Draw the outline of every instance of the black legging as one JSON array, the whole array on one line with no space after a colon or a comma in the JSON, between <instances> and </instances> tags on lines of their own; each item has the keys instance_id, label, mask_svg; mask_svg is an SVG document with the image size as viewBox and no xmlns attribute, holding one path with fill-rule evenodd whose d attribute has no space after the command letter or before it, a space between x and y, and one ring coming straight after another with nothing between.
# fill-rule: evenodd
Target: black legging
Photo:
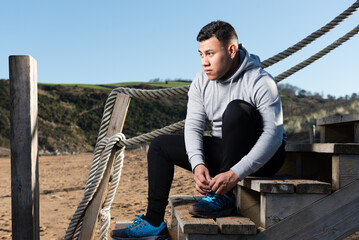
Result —
<instances>
[{"instance_id":1,"label":"black legging","mask_svg":"<svg viewBox=\"0 0 359 240\"><path fill-rule=\"evenodd\" d=\"M222 117L222 139L215 137L203 136L203 148L205 159L205 163L212 177L220 173L227 171L245 156L255 144L262 132L262 120L258 111L251 105L241 100L235 100L229 103ZM148 182L149 186L148 193L148 206L146 215L146 219L152 224L156 226L160 224L164 219L165 209L168 203L168 197L174 174L174 164L190 171L192 170L186 152L183 135L162 135L152 141L148 153ZM272 176L279 170L283 163L285 155L284 144L282 144L273 157L260 169L253 175L260 176Z\"/></svg>"}]
</instances>

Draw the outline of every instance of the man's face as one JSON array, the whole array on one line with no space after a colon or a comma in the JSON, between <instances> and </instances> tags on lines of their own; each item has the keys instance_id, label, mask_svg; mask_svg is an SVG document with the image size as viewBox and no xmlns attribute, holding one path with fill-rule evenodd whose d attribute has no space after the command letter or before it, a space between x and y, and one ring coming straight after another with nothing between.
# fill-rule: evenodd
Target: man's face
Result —
<instances>
[{"instance_id":1,"label":"man's face","mask_svg":"<svg viewBox=\"0 0 359 240\"><path fill-rule=\"evenodd\" d=\"M205 72L210 80L214 80L219 79L227 75L232 65L232 59L227 47L222 44L222 43L214 36L209 39L199 42L199 51L201 58L201 64Z\"/></svg>"}]
</instances>

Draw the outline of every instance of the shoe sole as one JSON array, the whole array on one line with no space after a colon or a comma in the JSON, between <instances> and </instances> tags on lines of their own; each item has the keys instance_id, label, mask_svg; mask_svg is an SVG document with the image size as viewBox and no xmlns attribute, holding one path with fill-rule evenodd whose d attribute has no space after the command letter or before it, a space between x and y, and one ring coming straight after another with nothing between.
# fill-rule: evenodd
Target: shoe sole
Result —
<instances>
[{"instance_id":1,"label":"shoe sole","mask_svg":"<svg viewBox=\"0 0 359 240\"><path fill-rule=\"evenodd\" d=\"M162 235L158 236L151 236L139 238L122 238L113 236L111 237L115 240L126 240L133 239L131 240L135 239L150 240L169 240L169 235Z\"/></svg>"},{"instance_id":2,"label":"shoe sole","mask_svg":"<svg viewBox=\"0 0 359 240\"><path fill-rule=\"evenodd\" d=\"M207 218L216 218L223 217L232 216L237 214L237 212L235 208L229 208L231 209L227 209L217 212L197 212L192 210L194 209L190 209L189 212L190 214L198 217Z\"/></svg>"}]
</instances>

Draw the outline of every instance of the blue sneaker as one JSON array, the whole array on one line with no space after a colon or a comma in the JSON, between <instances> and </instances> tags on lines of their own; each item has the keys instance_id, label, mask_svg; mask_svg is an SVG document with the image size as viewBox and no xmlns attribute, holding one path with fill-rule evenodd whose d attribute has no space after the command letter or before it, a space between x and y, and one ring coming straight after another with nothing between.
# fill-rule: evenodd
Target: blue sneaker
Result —
<instances>
[{"instance_id":1,"label":"blue sneaker","mask_svg":"<svg viewBox=\"0 0 359 240\"><path fill-rule=\"evenodd\" d=\"M124 229L116 229L112 231L111 232L111 237L116 240L131 239L136 239L157 240L164 240L169 239L167 224L163 221L160 226L156 227L152 226L149 222L144 219L144 215L142 214L137 218L133 220L133 223L126 228Z\"/></svg>"},{"instance_id":2,"label":"blue sneaker","mask_svg":"<svg viewBox=\"0 0 359 240\"><path fill-rule=\"evenodd\" d=\"M237 214L235 203L235 195L232 193L223 195L218 195L213 192L211 192L204 197L190 208L189 211L190 214L198 217L211 218L223 217L235 215Z\"/></svg>"}]
</instances>

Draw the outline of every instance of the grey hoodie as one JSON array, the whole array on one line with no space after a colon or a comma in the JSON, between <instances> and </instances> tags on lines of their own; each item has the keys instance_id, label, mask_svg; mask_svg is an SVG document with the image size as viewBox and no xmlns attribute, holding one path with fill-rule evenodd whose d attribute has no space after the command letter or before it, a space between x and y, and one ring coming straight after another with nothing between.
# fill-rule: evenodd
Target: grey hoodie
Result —
<instances>
[{"instance_id":1,"label":"grey hoodie","mask_svg":"<svg viewBox=\"0 0 359 240\"><path fill-rule=\"evenodd\" d=\"M205 158L203 152L203 135L206 115L212 123L211 135L217 137L222 138L222 115L230 101L237 99L244 100L256 108L261 113L263 124L263 132L256 143L248 154L241 159L231 168L240 180L255 172L267 162L275 153L282 143L285 132L283 128L283 119L282 108L279 93L275 82L271 76L260 67L260 59L255 55L250 54L240 45L239 49L240 59L240 65L234 74L227 79L219 80L209 80L204 71L198 72L190 87L188 94L188 100L187 113L185 125L185 140L186 150L193 170L199 164L205 164Z\"/></svg>"}]
</instances>

